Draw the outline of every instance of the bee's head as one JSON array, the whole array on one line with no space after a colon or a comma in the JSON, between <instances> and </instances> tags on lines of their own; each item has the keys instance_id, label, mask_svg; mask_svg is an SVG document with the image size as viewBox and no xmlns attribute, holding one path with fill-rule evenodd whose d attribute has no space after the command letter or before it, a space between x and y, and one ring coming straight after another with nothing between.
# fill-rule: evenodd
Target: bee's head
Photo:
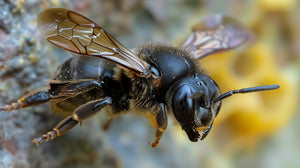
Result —
<instances>
[{"instance_id":1,"label":"bee's head","mask_svg":"<svg viewBox=\"0 0 300 168\"><path fill-rule=\"evenodd\" d=\"M191 141L196 142L200 138L201 140L204 139L209 132L214 120L218 113L220 109L221 105L221 101L216 102L212 101L221 95L220 90L218 86L211 78L206 75L199 74L190 77L186 77L175 83L171 90L171 94L170 105L175 117L180 124L182 128L187 134Z\"/></svg>"},{"instance_id":2,"label":"bee's head","mask_svg":"<svg viewBox=\"0 0 300 168\"><path fill-rule=\"evenodd\" d=\"M172 87L170 91L170 96L169 103L175 117L180 124L182 128L187 134L191 141L196 142L199 138L202 140L206 137L210 130L214 121L215 117L217 116L221 106L221 100L226 98L234 94L241 93L248 93L262 91L272 90L277 89L280 87L278 84L272 85L268 85L253 87L245 88L237 90L232 90L225 93L221 95L220 90L218 86L211 78L206 75L200 74L196 74L196 75L188 77L183 78L176 82Z\"/></svg>"}]
</instances>

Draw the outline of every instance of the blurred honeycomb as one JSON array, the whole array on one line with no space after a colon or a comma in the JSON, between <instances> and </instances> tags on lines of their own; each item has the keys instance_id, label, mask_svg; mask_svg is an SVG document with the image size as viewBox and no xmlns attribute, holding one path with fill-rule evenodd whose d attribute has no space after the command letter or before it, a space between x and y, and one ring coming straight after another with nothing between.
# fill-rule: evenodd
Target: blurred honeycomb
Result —
<instances>
[{"instance_id":1,"label":"blurred honeycomb","mask_svg":"<svg viewBox=\"0 0 300 168\"><path fill-rule=\"evenodd\" d=\"M287 24L283 24L289 22L288 14L295 4L294 0L284 1L271 1L266 0L259 1L257 5L260 9L248 24L257 36L254 44L244 51L239 50L231 52L223 53L205 58L201 60L202 66L204 66L219 85L223 93L231 90L254 86L273 84L280 84L280 89L272 91L251 93L240 95L235 95L227 99L223 100L223 106L220 113L215 122L215 127L212 134L222 147L230 151L234 151L241 148L248 147L252 148L262 139L285 127L291 119L298 106L299 87L297 86L298 78L294 72L282 65L286 64L294 59L294 54L287 50L287 44L293 40L288 38L294 33L292 28ZM278 46L282 48L275 48Z\"/></svg>"},{"instance_id":2,"label":"blurred honeycomb","mask_svg":"<svg viewBox=\"0 0 300 168\"><path fill-rule=\"evenodd\" d=\"M216 138L224 145L224 142L227 142L226 147L232 149L236 149L243 146L254 145L259 139L276 131L286 125L292 116L297 106L297 88L294 78L288 72L284 72L278 68L274 61L272 54L264 44L260 43L256 43L254 46L239 54L232 52L223 53L205 58L201 60L202 66L204 66L212 77L219 85L223 93L231 90L254 86L273 84L280 84L280 89L271 91L259 92L236 95L224 100L220 113L215 122L213 133Z\"/></svg>"}]
</instances>

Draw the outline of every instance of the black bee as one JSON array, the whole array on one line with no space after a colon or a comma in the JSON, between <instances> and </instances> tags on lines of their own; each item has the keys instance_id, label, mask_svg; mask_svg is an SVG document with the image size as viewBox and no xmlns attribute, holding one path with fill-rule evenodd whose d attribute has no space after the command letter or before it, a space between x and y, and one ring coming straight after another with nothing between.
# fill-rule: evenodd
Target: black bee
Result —
<instances>
[{"instance_id":1,"label":"black bee","mask_svg":"<svg viewBox=\"0 0 300 168\"><path fill-rule=\"evenodd\" d=\"M241 93L277 89L280 85L269 85L235 90L222 94L216 82L204 73L197 63L199 59L214 53L235 48L246 42L250 35L246 28L229 18L218 15L206 17L195 25L192 33L182 47L150 44L138 47L134 53L126 48L98 25L87 18L75 12L61 8L53 8L41 12L38 17L37 22L40 30L50 43L78 55L64 62L57 70L54 78L50 81L47 89L33 91L25 95L15 103L1 107L0 111L9 111L41 104L50 101L52 110L57 113L66 114L66 118L62 121L51 131L32 141L38 146L41 142L50 140L65 133L82 121L104 110L113 116L132 110L144 112L149 116L151 124L156 128L155 139L151 146L155 148L167 127L168 113L173 113L175 117L191 141L195 142L199 139L204 139L210 130L221 106L221 100L236 93Z\"/></svg>"}]
</instances>

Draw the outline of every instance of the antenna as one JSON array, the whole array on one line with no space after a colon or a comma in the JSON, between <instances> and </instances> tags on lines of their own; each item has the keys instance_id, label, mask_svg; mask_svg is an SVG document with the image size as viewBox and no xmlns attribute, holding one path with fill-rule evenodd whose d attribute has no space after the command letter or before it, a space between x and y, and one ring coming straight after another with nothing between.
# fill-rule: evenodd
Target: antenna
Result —
<instances>
[{"instance_id":1,"label":"antenna","mask_svg":"<svg viewBox=\"0 0 300 168\"><path fill-rule=\"evenodd\" d=\"M276 84L274 85L267 85L254 87L244 88L242 89L229 91L221 95L212 101L213 104L219 101L235 94L242 93L246 93L262 91L273 90L280 88L280 85Z\"/></svg>"}]
</instances>

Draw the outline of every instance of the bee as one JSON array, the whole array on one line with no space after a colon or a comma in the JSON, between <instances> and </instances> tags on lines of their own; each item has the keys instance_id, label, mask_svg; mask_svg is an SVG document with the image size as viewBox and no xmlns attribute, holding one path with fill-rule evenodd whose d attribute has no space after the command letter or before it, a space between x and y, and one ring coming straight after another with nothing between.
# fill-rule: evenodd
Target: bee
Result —
<instances>
[{"instance_id":1,"label":"bee","mask_svg":"<svg viewBox=\"0 0 300 168\"><path fill-rule=\"evenodd\" d=\"M135 51L130 51L115 39L101 27L87 18L71 10L60 8L52 8L42 11L38 16L37 21L39 29L49 42L61 48L73 53L75 57L70 58L58 67L53 78L49 82L46 88L33 91L25 95L15 103L1 107L0 111L9 111L50 102L52 110L57 113L66 114L66 117L47 133L32 140L38 147L41 142L51 140L67 132L78 124L102 111L106 111L112 117L131 111L139 111L145 113L149 118L152 125L156 130L151 146L156 148L168 124L168 114L172 113L182 128L186 133L190 141L195 142L204 139L210 131L214 121L220 110L222 100L234 94L278 89L280 85L268 85L234 90L221 94L220 88L212 78L205 74L197 62L203 57L238 47L248 41L251 33L242 25L230 18L220 15L207 16L192 27L192 33L181 47L156 44L147 44L139 46Z\"/></svg>"}]
</instances>

